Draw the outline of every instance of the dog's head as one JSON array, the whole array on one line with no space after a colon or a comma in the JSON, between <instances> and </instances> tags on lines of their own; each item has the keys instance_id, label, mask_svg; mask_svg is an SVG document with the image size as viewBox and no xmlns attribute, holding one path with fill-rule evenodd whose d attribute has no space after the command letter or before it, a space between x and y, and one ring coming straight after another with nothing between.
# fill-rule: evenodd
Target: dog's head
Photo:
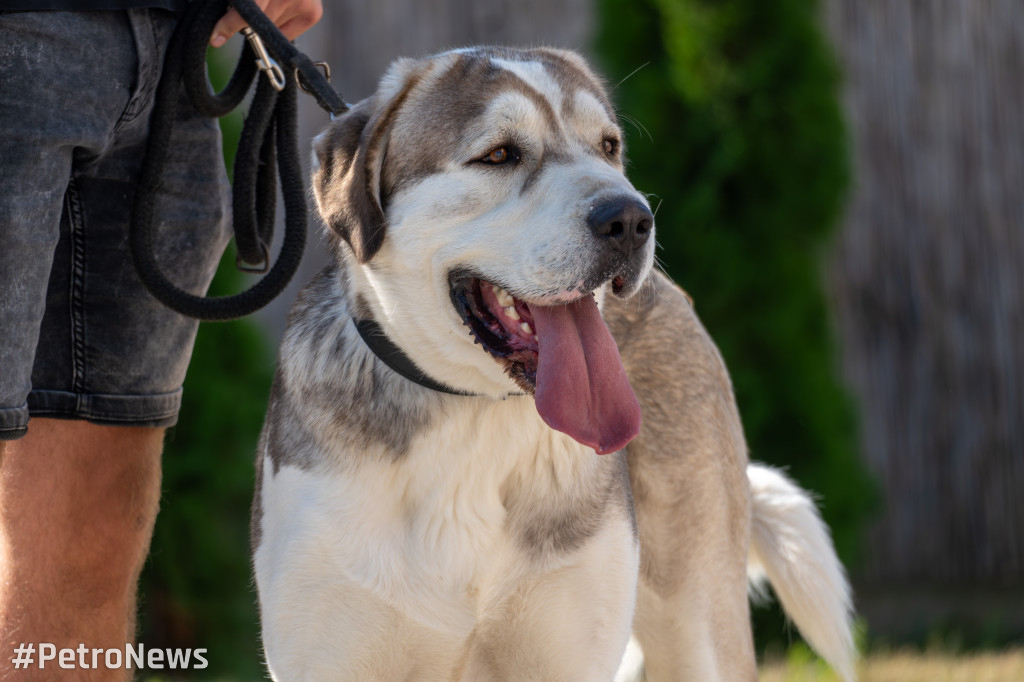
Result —
<instances>
[{"instance_id":1,"label":"dog's head","mask_svg":"<svg viewBox=\"0 0 1024 682\"><path fill-rule=\"evenodd\" d=\"M323 219L350 247L343 250L357 300L424 372L455 389L498 397L518 388L535 394L538 410L548 424L603 452L620 448L639 429L639 413L612 339L597 309L607 289L619 297L633 294L652 266L654 221L646 200L624 177L622 133L604 87L580 57L567 51L482 48L450 52L422 60L399 60L382 80L379 91L334 123L316 142L315 196Z\"/></svg>"}]
</instances>

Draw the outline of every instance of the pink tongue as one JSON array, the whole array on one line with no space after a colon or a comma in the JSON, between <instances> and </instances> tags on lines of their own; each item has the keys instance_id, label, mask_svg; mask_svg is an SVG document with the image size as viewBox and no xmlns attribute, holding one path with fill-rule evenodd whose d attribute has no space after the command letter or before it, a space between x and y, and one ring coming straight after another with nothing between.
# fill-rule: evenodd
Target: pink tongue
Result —
<instances>
[{"instance_id":1,"label":"pink tongue","mask_svg":"<svg viewBox=\"0 0 1024 682\"><path fill-rule=\"evenodd\" d=\"M530 306L539 340L538 363L535 399L538 412L548 425L595 449L599 455L620 450L638 434L641 420L640 408L622 365L617 346L601 316L594 298L589 295L569 305L548 307Z\"/></svg>"}]
</instances>

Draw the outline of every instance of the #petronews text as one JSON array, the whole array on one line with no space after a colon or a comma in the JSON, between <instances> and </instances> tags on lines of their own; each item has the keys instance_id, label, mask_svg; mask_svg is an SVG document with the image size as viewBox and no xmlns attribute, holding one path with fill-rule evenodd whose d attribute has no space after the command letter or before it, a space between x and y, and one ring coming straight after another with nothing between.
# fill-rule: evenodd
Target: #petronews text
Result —
<instances>
[{"instance_id":1,"label":"#petronews text","mask_svg":"<svg viewBox=\"0 0 1024 682\"><path fill-rule=\"evenodd\" d=\"M203 669L209 666L205 655L208 649L146 649L144 644L126 644L123 651L118 648L90 648L80 643L76 649L66 648L57 649L55 645L50 643L39 643L38 648L38 667L43 670L48 662L54 667L65 669L97 669L103 667L110 669L144 669ZM13 650L16 656L11 659L15 669L29 668L35 661L36 645L32 643L22 643Z\"/></svg>"}]
</instances>

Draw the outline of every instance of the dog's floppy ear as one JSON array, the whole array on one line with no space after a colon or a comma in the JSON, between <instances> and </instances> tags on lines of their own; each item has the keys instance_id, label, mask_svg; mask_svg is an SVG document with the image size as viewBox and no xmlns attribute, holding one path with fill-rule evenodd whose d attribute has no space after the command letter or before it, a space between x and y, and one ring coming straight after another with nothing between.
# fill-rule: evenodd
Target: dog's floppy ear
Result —
<instances>
[{"instance_id":1,"label":"dog's floppy ear","mask_svg":"<svg viewBox=\"0 0 1024 682\"><path fill-rule=\"evenodd\" d=\"M313 188L318 209L325 223L347 241L360 264L367 261L380 249L385 231L384 216L380 201L379 160L382 150L371 146L369 123L371 116L369 101L364 100L334 123L314 141L316 166L313 176Z\"/></svg>"},{"instance_id":2,"label":"dog's floppy ear","mask_svg":"<svg viewBox=\"0 0 1024 682\"><path fill-rule=\"evenodd\" d=\"M386 223L381 197L381 177L391 125L414 81L408 77L410 61L393 67L377 95L360 102L336 121L314 141L316 167L313 178L313 187L318 209L325 223L347 241L359 263L366 263L378 252L384 240ZM388 76L393 87L387 88Z\"/></svg>"}]
</instances>

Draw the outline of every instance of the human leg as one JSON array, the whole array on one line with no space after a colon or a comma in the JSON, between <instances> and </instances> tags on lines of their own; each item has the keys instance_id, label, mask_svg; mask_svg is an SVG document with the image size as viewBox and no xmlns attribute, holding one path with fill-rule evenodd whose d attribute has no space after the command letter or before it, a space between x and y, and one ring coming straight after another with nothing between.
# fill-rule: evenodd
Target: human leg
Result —
<instances>
[{"instance_id":1,"label":"human leg","mask_svg":"<svg viewBox=\"0 0 1024 682\"><path fill-rule=\"evenodd\" d=\"M176 421L182 383L197 325L165 309L142 289L127 251L128 221L160 60L174 20L164 12L0 14L0 80L11 86L0 100L0 234L6 247L0 251L0 506L0 631L0 679L7 679L17 644L49 642L59 647L121 648L134 640L134 586L148 545L159 496L159 458L163 429ZM179 120L161 202L158 253L169 274L195 293L205 291L224 245L223 174L216 125L209 121ZM40 672L37 664L16 672L17 679L122 679L124 671L63 670L53 663ZM80 58L82 43L96 45L87 61Z\"/></svg>"},{"instance_id":2,"label":"human leg","mask_svg":"<svg viewBox=\"0 0 1024 682\"><path fill-rule=\"evenodd\" d=\"M0 680L9 676L14 647L22 643L53 643L56 648L121 649L134 640L135 588L148 548L160 498L160 457L163 429L102 426L74 420L33 419L30 431L23 439L0 443L0 636L4 650L0 654ZM86 657L87 672L79 661L75 669L63 670L53 661L43 671L35 666L16 672L17 680L129 680L129 671L106 669L100 656L98 670L93 670L91 655Z\"/></svg>"}]
</instances>

